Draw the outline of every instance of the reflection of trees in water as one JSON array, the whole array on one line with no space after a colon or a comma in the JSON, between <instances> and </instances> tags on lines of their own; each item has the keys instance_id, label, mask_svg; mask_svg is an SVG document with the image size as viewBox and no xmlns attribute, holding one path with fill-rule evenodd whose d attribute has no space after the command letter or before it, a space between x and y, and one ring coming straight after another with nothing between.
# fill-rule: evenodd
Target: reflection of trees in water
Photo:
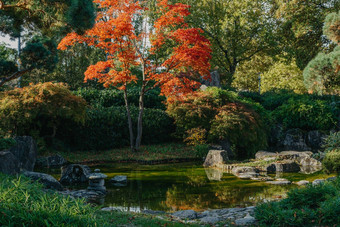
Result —
<instances>
[{"instance_id":1,"label":"reflection of trees in water","mask_svg":"<svg viewBox=\"0 0 340 227\"><path fill-rule=\"evenodd\" d=\"M128 180L128 183L126 187L114 187L107 184L108 193L105 199L107 204L114 206L120 206L124 207L128 210L131 208L149 209L154 210L168 210L162 203L164 201L167 188L171 187L171 184L163 183L158 183L157 181L149 180L144 180L138 169L137 170L132 171L130 176L134 176L136 180Z\"/></svg>"},{"instance_id":2,"label":"reflection of trees in water","mask_svg":"<svg viewBox=\"0 0 340 227\"><path fill-rule=\"evenodd\" d=\"M209 181L203 168L184 168L168 169L162 173L154 169L150 170L141 168L136 168L130 173L127 187L114 187L109 184L106 185L109 192L105 199L106 205L119 206L129 208L136 208L156 210L173 210L186 209L203 210L208 208L215 209L239 206L249 206L262 201L278 198L287 192L289 186L276 186L253 182L241 181L235 178L229 179L227 176L219 181Z\"/></svg>"},{"instance_id":3,"label":"reflection of trees in water","mask_svg":"<svg viewBox=\"0 0 340 227\"><path fill-rule=\"evenodd\" d=\"M243 206L248 206L268 200L283 198L290 187L284 186L261 185L257 184L253 185L231 185L230 183L226 185L227 182L209 182L206 177L202 177L202 175L197 175L193 172L188 175L188 180L186 183L174 185L167 190L165 205L169 207L173 210L190 209L199 210L208 209L206 208L216 209L228 207Z\"/></svg>"}]
</instances>

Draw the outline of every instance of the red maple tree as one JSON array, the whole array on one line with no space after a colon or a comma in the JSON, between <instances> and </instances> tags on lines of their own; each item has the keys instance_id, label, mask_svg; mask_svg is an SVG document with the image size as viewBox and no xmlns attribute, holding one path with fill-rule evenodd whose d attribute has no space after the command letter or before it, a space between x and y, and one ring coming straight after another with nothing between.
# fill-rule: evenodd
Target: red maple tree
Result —
<instances>
[{"instance_id":1,"label":"red maple tree","mask_svg":"<svg viewBox=\"0 0 340 227\"><path fill-rule=\"evenodd\" d=\"M147 1L125 0L93 0L98 7L98 11L95 26L84 34L70 33L59 43L58 49L64 50L76 43L83 43L103 49L107 55L107 60L98 62L94 65L89 66L85 74L85 81L96 79L106 87L113 86L124 91L124 96L128 118L131 149L138 150L141 144L142 132L142 122L144 107L144 96L146 92L156 87L161 87L161 94L167 96L169 100L180 97L191 92L200 85L199 80L202 75L209 76L211 50L209 41L202 36L203 30L195 28L190 28L185 22L185 17L189 15L190 6L178 3L172 5L166 0L156 0L157 12L149 10ZM128 84L135 83L140 80L141 84L139 102L139 112L136 141L134 137L129 104L127 98ZM142 78L139 78L131 72L134 67L139 67L142 73Z\"/></svg>"}]
</instances>

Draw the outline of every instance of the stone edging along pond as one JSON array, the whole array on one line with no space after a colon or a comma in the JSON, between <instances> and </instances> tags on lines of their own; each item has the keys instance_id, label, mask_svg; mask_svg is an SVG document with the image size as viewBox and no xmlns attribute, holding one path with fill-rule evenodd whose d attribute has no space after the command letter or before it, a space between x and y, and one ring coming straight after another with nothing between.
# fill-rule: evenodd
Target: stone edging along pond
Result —
<instances>
[{"instance_id":1,"label":"stone edging along pond","mask_svg":"<svg viewBox=\"0 0 340 227\"><path fill-rule=\"evenodd\" d=\"M164 219L164 215L171 217L174 220L189 223L210 224L214 224L218 222L229 222L238 225L242 226L247 225L252 225L256 224L256 219L252 216L254 216L255 206L249 206L251 207L239 208L228 208L222 209L206 210L201 212L197 212L193 210L183 210L172 213L168 213L160 211L145 210L141 212L145 214L156 215L156 217L160 219ZM122 211L118 208L114 207L106 207L101 209L103 211Z\"/></svg>"}]
</instances>

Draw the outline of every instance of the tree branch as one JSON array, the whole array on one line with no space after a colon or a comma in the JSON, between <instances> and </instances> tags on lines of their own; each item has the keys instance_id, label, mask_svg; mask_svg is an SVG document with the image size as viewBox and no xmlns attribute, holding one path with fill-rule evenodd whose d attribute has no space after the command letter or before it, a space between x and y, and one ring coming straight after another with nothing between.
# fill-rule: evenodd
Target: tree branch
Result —
<instances>
[{"instance_id":1,"label":"tree branch","mask_svg":"<svg viewBox=\"0 0 340 227\"><path fill-rule=\"evenodd\" d=\"M2 87L5 83L18 78L24 74L32 70L31 68L29 69L28 69L16 72L9 76L8 77L0 78L0 87Z\"/></svg>"}]
</instances>

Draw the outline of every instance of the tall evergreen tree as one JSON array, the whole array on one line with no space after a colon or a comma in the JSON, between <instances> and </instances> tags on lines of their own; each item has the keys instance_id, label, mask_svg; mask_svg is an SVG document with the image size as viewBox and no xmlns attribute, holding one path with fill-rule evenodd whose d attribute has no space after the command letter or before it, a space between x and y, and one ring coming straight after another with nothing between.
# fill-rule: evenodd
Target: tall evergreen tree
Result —
<instances>
[{"instance_id":1,"label":"tall evergreen tree","mask_svg":"<svg viewBox=\"0 0 340 227\"><path fill-rule=\"evenodd\" d=\"M309 62L303 73L304 75L304 82L306 87L310 93L327 94L340 94L340 45L339 47L340 39L340 11L337 13L331 13L326 17L325 22L323 29L324 33L333 43L337 45L332 52L326 53L320 52L313 60Z\"/></svg>"}]
</instances>

